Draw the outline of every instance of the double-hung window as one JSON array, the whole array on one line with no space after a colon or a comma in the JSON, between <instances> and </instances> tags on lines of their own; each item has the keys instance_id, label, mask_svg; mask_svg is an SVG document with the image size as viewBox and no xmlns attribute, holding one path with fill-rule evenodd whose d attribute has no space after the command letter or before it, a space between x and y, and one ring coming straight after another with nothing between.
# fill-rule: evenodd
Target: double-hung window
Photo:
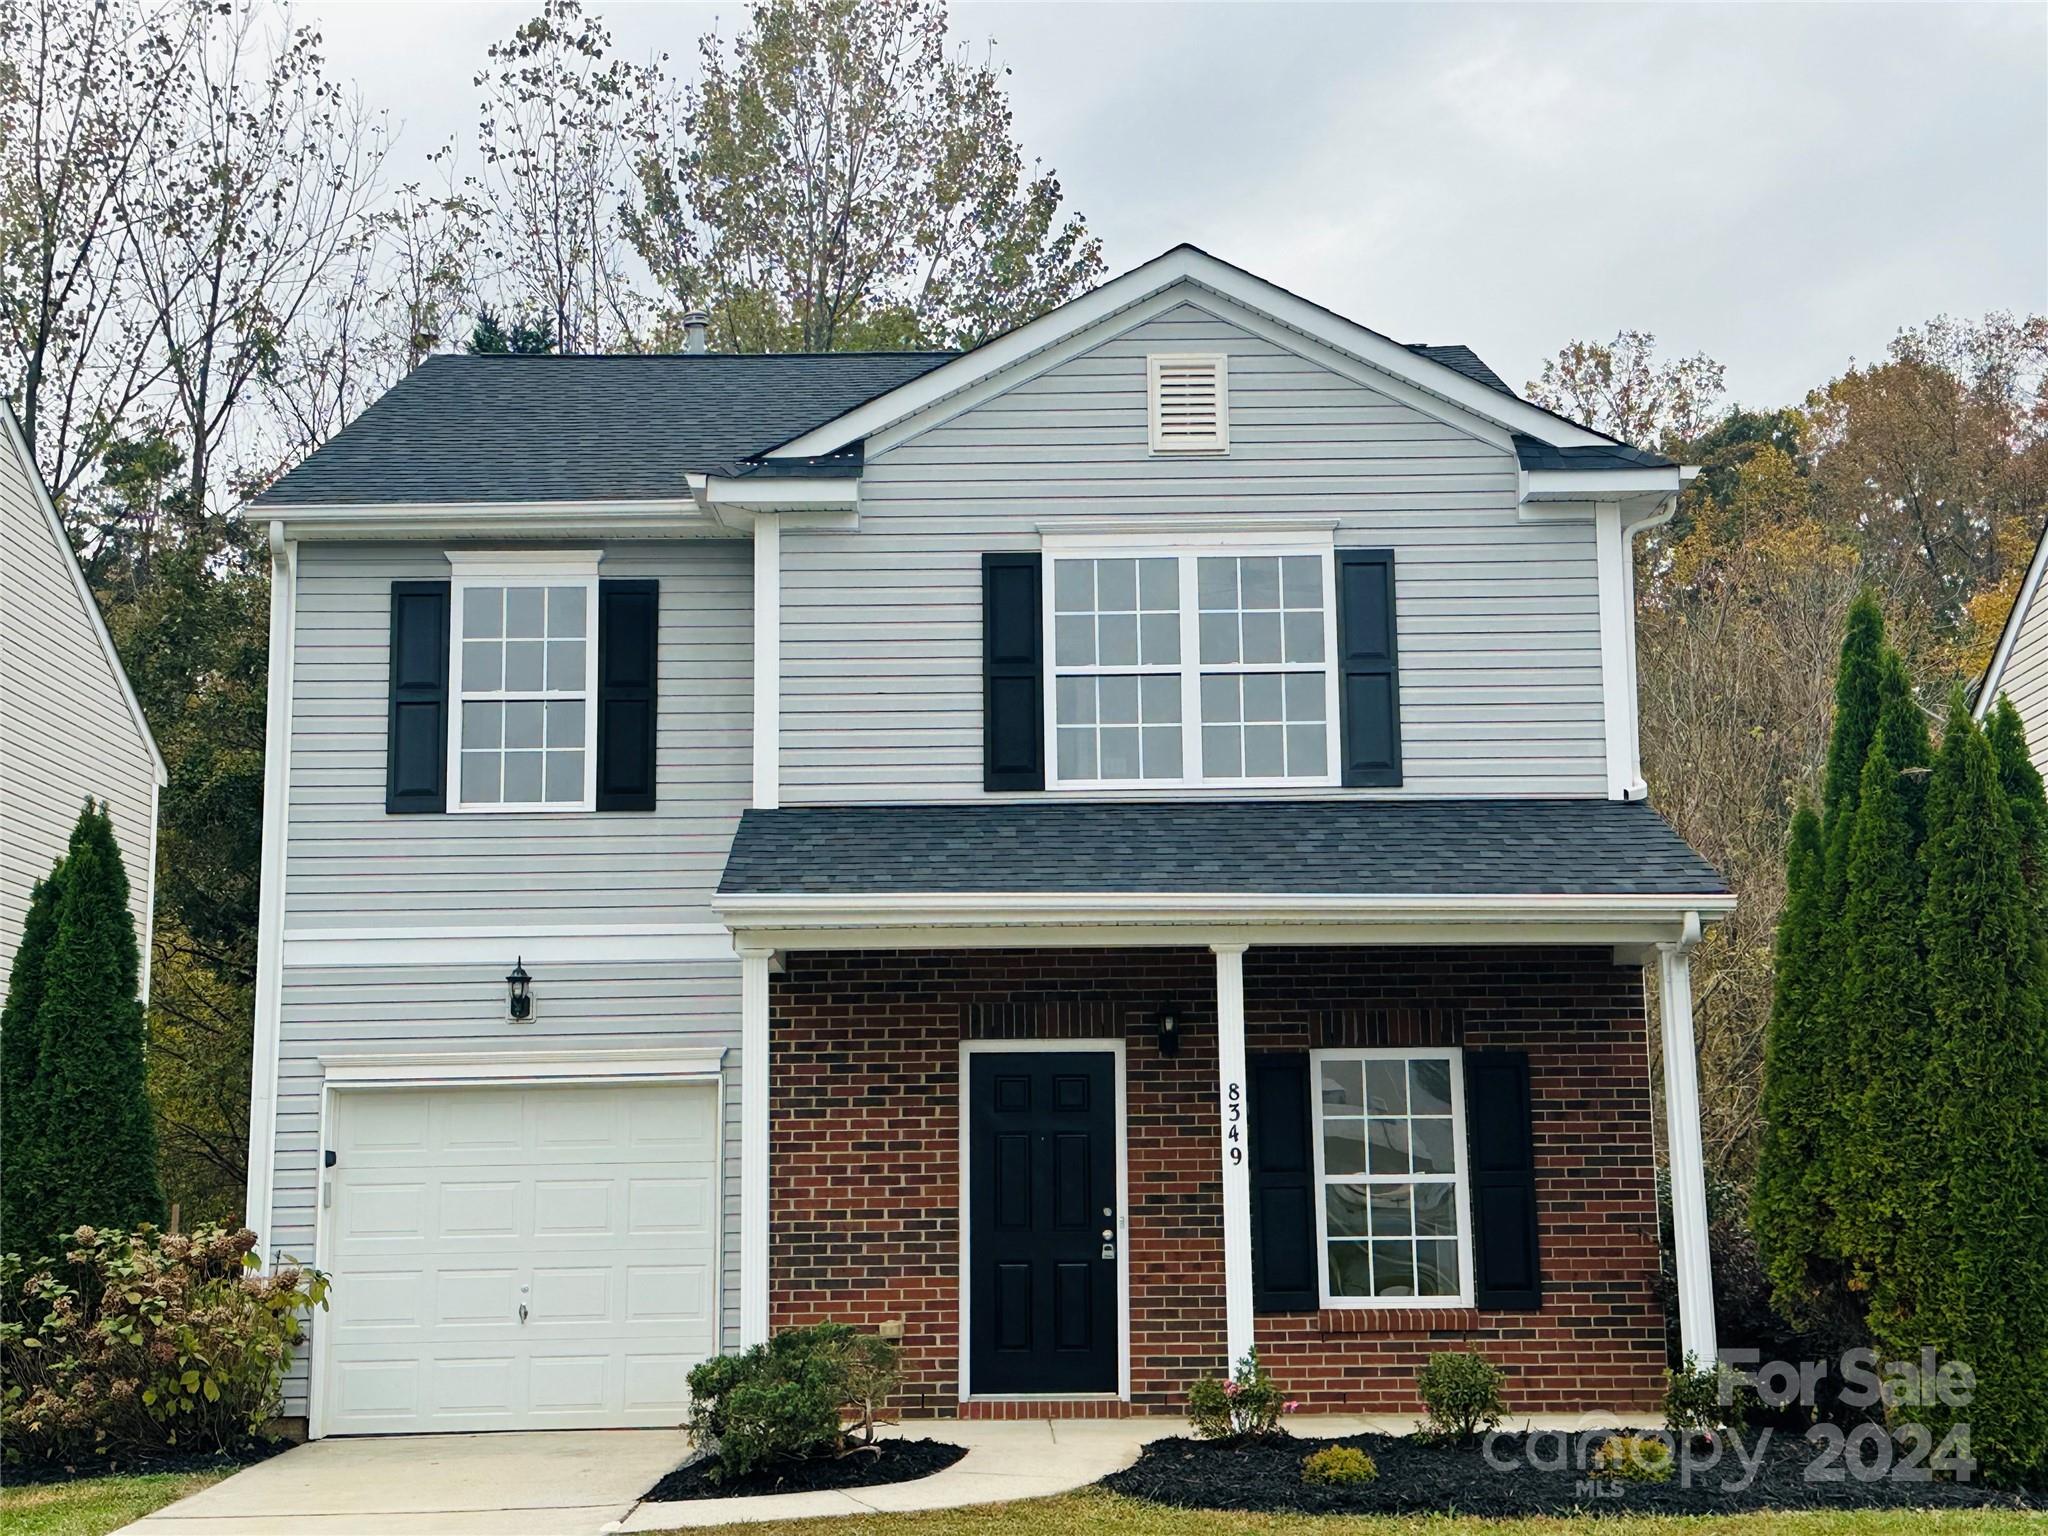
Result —
<instances>
[{"instance_id":1,"label":"double-hung window","mask_svg":"<svg viewBox=\"0 0 2048 1536\"><path fill-rule=\"evenodd\" d=\"M454 632L452 665L455 718L449 736L450 780L455 810L590 810L595 804L597 556L550 554L452 555Z\"/></svg>"},{"instance_id":2,"label":"double-hung window","mask_svg":"<svg viewBox=\"0 0 2048 1536\"><path fill-rule=\"evenodd\" d=\"M1321 1300L1329 1308L1426 1304L1469 1305L1473 1292L1461 1053L1455 1049L1378 1049L1320 1050L1312 1054Z\"/></svg>"},{"instance_id":3,"label":"double-hung window","mask_svg":"<svg viewBox=\"0 0 2048 1536\"><path fill-rule=\"evenodd\" d=\"M1295 543L1196 548L1059 546L1048 552L1050 599L1045 605L1052 679L1048 702L1053 785L1066 788L1197 785L1314 786L1338 783L1333 555L1328 538Z\"/></svg>"}]
</instances>

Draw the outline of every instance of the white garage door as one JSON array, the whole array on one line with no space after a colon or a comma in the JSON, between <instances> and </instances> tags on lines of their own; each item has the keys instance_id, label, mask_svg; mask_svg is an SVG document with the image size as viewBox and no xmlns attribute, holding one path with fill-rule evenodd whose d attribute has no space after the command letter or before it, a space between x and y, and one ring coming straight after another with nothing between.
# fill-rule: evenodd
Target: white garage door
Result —
<instances>
[{"instance_id":1,"label":"white garage door","mask_svg":"<svg viewBox=\"0 0 2048 1536\"><path fill-rule=\"evenodd\" d=\"M334 1098L323 1265L333 1276L332 1309L314 1323L324 1340L323 1433L332 1434L673 1425L687 1409L686 1372L717 1347L718 1094L713 1084L633 1084L352 1090Z\"/></svg>"}]
</instances>

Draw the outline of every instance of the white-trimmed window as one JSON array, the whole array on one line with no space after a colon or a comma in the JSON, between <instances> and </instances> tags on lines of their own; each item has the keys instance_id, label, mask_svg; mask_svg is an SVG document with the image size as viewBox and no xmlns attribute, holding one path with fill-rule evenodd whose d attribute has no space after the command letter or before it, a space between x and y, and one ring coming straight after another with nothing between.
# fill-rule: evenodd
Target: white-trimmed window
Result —
<instances>
[{"instance_id":1,"label":"white-trimmed window","mask_svg":"<svg viewBox=\"0 0 2048 1536\"><path fill-rule=\"evenodd\" d=\"M598 555L555 552L475 554L453 551L451 679L455 708L449 736L451 807L460 811L590 810L595 802Z\"/></svg>"},{"instance_id":2,"label":"white-trimmed window","mask_svg":"<svg viewBox=\"0 0 2048 1536\"><path fill-rule=\"evenodd\" d=\"M1325 786L1337 783L1334 558L1329 538L1322 539L1181 549L1158 545L1117 548L1059 543L1048 549L1047 651L1052 675L1047 704L1053 787L1222 785L1260 787Z\"/></svg>"},{"instance_id":3,"label":"white-trimmed window","mask_svg":"<svg viewBox=\"0 0 2048 1536\"><path fill-rule=\"evenodd\" d=\"M1335 1308L1472 1304L1473 1289L1461 1052L1453 1048L1373 1048L1312 1051L1318 1237L1322 1305Z\"/></svg>"}]
</instances>

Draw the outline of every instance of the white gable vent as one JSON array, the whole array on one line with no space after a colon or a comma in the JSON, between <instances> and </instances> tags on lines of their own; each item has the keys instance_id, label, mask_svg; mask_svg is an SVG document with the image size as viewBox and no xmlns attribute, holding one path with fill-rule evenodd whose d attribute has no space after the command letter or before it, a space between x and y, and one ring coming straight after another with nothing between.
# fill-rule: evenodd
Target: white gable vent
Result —
<instances>
[{"instance_id":1,"label":"white gable vent","mask_svg":"<svg viewBox=\"0 0 2048 1536\"><path fill-rule=\"evenodd\" d=\"M1222 453L1228 450L1227 360L1224 354L1157 354L1148 356L1150 446L1153 453Z\"/></svg>"}]
</instances>

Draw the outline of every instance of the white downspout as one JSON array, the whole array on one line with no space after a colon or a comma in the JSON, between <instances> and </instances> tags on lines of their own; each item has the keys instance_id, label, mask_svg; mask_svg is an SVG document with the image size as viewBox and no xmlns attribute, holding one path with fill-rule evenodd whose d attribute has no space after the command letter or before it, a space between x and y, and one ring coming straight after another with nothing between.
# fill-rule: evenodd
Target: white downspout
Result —
<instances>
[{"instance_id":1,"label":"white downspout","mask_svg":"<svg viewBox=\"0 0 2048 1536\"><path fill-rule=\"evenodd\" d=\"M1647 799L1647 786L1642 773L1641 756L1640 702L1636 623L1636 593L1633 549L1635 538L1643 532L1668 524L1675 514L1678 497L1674 494L1664 500L1656 511L1640 519L1622 524L1621 534L1626 646L1628 755L1628 783L1624 799L1635 800Z\"/></svg>"}]
</instances>

